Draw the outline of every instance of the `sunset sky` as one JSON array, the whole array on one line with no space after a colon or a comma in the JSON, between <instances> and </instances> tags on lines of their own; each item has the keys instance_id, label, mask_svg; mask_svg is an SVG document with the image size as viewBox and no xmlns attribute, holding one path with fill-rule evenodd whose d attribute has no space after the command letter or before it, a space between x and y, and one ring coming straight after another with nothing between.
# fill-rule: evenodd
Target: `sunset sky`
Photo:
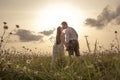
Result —
<instances>
[{"instance_id":1,"label":"sunset sky","mask_svg":"<svg viewBox=\"0 0 120 80\"><path fill-rule=\"evenodd\" d=\"M88 38L90 45L91 48L94 47L94 44L97 39L100 45L106 48L108 47L115 37L114 31L118 31L118 33L119 35L120 28L120 0L72 0L0 0L0 34L2 34L3 30L3 22L7 22L7 24L9 28L9 30L12 30L15 26L16 24L20 25L20 29L14 34L16 35L11 36L8 46L14 47L18 47L25 46L32 48L37 48L44 51L46 50L51 51L53 46L56 32L56 27L61 26L61 22L64 21L68 22L68 25L72 27L78 32L79 36L80 50L82 51L87 50L87 48L84 35L88 35ZM118 39L119 37L119 36L118 34Z\"/></svg>"}]
</instances>

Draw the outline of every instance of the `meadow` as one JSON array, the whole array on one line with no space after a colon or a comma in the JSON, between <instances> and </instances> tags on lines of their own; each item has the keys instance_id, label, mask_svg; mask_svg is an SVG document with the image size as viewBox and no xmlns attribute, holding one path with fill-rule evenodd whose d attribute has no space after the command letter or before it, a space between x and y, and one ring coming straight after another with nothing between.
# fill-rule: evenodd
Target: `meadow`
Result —
<instances>
[{"instance_id":1,"label":"meadow","mask_svg":"<svg viewBox=\"0 0 120 80\"><path fill-rule=\"evenodd\" d=\"M9 33L7 38L8 39L4 38L6 28L7 30L8 28L5 22L4 23L4 32L2 36L1 35L0 48L0 80L120 80L120 57L119 44L112 44L110 45L110 49L101 51L100 50L97 50L97 43L95 44L95 48L93 52L91 53L92 52L87 52L80 56L80 59L79 59L75 57L74 58L72 62L70 62L69 58L70 57L66 55L64 58L57 61L55 67L53 68L51 68L51 62L52 56L50 55L42 55L35 52L30 51L32 50L27 49L27 52L26 49L22 51L18 51L15 49L4 49L4 45L6 45L7 41L11 34L14 34L11 32ZM88 44L88 50L90 51L90 48ZM116 42L118 42L118 40L116 37ZM20 26L16 25L17 28L20 28L18 27ZM115 31L116 36L117 36L117 32ZM101 48L100 45L99 48Z\"/></svg>"},{"instance_id":2,"label":"meadow","mask_svg":"<svg viewBox=\"0 0 120 80\"><path fill-rule=\"evenodd\" d=\"M55 69L51 69L51 56L39 55L34 53L30 54L22 52L11 50L7 49L9 50L1 51L0 54L0 80L119 80L120 78L120 54L118 53L108 52L110 53L105 54L105 52L100 54L89 54L81 55L80 59L79 59L75 57L72 63L70 65L69 62L69 57L67 56L62 60L61 61L59 60L54 68Z\"/></svg>"}]
</instances>

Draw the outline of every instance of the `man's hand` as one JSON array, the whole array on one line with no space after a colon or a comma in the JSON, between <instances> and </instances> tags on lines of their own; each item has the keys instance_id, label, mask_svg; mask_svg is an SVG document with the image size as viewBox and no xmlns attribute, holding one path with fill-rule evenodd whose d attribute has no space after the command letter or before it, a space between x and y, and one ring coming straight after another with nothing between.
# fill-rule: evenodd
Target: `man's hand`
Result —
<instances>
[{"instance_id":1,"label":"man's hand","mask_svg":"<svg viewBox=\"0 0 120 80\"><path fill-rule=\"evenodd\" d=\"M68 51L68 43L65 43L66 51Z\"/></svg>"}]
</instances>

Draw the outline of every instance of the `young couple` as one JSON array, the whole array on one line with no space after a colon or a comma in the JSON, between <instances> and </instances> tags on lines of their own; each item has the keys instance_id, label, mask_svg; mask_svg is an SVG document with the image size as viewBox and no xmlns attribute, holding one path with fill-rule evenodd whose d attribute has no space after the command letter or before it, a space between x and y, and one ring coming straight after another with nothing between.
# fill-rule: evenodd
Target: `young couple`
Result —
<instances>
[{"instance_id":1,"label":"young couple","mask_svg":"<svg viewBox=\"0 0 120 80\"><path fill-rule=\"evenodd\" d=\"M64 48L65 50L64 45L66 47L66 51L67 50L70 57L70 61L72 58L72 57L74 54L74 52L76 56L79 57L80 57L79 44L78 39L78 35L76 31L71 27L68 26L67 22L64 21L61 23L62 27L59 26L57 29L56 40L55 44L53 46L53 54L52 61L52 65L54 65L57 60L62 58L63 56L64 58ZM66 29L64 34L63 32L64 28L65 29Z\"/></svg>"}]
</instances>

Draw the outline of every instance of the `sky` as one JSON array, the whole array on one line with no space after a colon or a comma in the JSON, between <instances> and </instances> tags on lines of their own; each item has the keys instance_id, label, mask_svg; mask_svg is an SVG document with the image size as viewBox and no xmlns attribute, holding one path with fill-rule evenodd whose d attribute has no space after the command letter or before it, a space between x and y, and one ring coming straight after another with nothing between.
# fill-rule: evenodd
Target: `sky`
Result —
<instances>
[{"instance_id":1,"label":"sky","mask_svg":"<svg viewBox=\"0 0 120 80\"><path fill-rule=\"evenodd\" d=\"M4 33L3 32L3 22L7 22L7 25L9 28L7 32L11 31L15 26L16 24L20 26L20 28L10 37L9 42L6 47L17 47L26 46L32 48L36 48L36 47L40 50L47 51L51 51L55 40L56 30L57 27L60 26L62 21L66 21L70 27L72 27L77 31L79 35L79 39L80 49L82 51L87 50L87 46L86 44L85 37L84 36L88 35L88 40L91 48L93 48L96 40L97 40L99 45L104 46L105 48L109 47L110 43L115 39L115 36L114 31L118 31L118 35L119 33L120 15L120 1L118 0L99 0L101 1L95 0L0 0L0 34ZM118 36L119 39L119 34Z\"/></svg>"}]
</instances>

